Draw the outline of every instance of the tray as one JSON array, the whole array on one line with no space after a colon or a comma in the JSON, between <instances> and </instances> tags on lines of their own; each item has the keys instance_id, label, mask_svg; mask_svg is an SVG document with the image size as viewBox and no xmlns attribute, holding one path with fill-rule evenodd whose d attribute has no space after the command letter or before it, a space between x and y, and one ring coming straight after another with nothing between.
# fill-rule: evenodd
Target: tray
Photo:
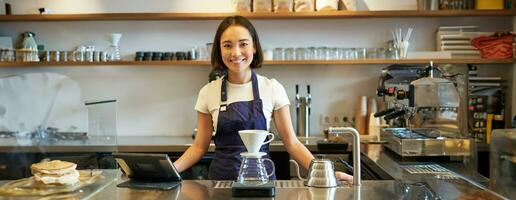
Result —
<instances>
[{"instance_id":1,"label":"tray","mask_svg":"<svg viewBox=\"0 0 516 200\"><path fill-rule=\"evenodd\" d=\"M46 196L59 194L63 195L64 198L71 193L79 190L84 187L94 183L98 180L103 178L102 171L98 170L78 170L80 174L79 182L75 184L71 185L54 185L44 184L39 182L35 180L33 176L27 178L11 181L1 186L0 187L0 196Z\"/></svg>"}]
</instances>

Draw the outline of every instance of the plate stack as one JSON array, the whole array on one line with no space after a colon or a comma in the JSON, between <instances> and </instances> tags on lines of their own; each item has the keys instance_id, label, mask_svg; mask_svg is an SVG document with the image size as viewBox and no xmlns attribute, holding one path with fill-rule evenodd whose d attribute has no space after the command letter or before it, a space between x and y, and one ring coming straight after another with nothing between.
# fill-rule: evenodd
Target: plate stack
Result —
<instances>
[{"instance_id":1,"label":"plate stack","mask_svg":"<svg viewBox=\"0 0 516 200\"><path fill-rule=\"evenodd\" d=\"M456 58L477 59L481 58L480 55L480 50L471 45L471 40L477 37L485 35L491 35L495 33L491 32L476 32L477 26L443 26L438 29L436 36L437 51L446 51L451 53L452 58Z\"/></svg>"}]
</instances>

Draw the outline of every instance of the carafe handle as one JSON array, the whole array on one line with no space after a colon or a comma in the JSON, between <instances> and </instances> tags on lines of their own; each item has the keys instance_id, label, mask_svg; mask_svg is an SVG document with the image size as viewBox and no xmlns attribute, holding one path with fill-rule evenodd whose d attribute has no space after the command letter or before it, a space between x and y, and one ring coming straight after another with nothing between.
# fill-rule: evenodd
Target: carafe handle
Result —
<instances>
[{"instance_id":1,"label":"carafe handle","mask_svg":"<svg viewBox=\"0 0 516 200\"><path fill-rule=\"evenodd\" d=\"M297 175L300 180L305 181L307 180L303 178L302 178L300 174L300 171L298 163L294 160L290 159L292 160L288 160L292 163L295 164L296 168Z\"/></svg>"},{"instance_id":2,"label":"carafe handle","mask_svg":"<svg viewBox=\"0 0 516 200\"><path fill-rule=\"evenodd\" d=\"M264 158L265 161L269 161L271 164L272 168L272 172L266 176L271 177L275 172L275 167L274 163L271 159L267 158Z\"/></svg>"}]
</instances>

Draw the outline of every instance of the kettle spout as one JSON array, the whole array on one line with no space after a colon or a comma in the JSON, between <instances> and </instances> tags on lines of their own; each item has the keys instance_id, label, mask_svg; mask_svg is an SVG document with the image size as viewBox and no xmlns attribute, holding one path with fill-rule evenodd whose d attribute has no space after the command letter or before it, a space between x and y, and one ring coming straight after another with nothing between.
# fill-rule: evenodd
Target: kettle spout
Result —
<instances>
[{"instance_id":1,"label":"kettle spout","mask_svg":"<svg viewBox=\"0 0 516 200\"><path fill-rule=\"evenodd\" d=\"M300 172L299 166L298 164L295 160L291 159L292 160L288 160L292 163L295 164L296 168L296 172L299 179L303 181L306 181L306 179L301 177Z\"/></svg>"}]
</instances>

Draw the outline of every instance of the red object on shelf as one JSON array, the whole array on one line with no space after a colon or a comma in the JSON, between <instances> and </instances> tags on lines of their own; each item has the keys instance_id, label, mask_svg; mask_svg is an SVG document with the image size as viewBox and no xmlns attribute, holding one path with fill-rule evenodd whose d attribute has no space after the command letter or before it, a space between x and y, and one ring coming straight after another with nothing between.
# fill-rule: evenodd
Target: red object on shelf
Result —
<instances>
[{"instance_id":1,"label":"red object on shelf","mask_svg":"<svg viewBox=\"0 0 516 200\"><path fill-rule=\"evenodd\" d=\"M497 34L499 33L489 36L482 36L475 38L471 41L472 45L480 50L481 58L490 59L502 59L513 58L513 45L514 35L510 34Z\"/></svg>"}]
</instances>

